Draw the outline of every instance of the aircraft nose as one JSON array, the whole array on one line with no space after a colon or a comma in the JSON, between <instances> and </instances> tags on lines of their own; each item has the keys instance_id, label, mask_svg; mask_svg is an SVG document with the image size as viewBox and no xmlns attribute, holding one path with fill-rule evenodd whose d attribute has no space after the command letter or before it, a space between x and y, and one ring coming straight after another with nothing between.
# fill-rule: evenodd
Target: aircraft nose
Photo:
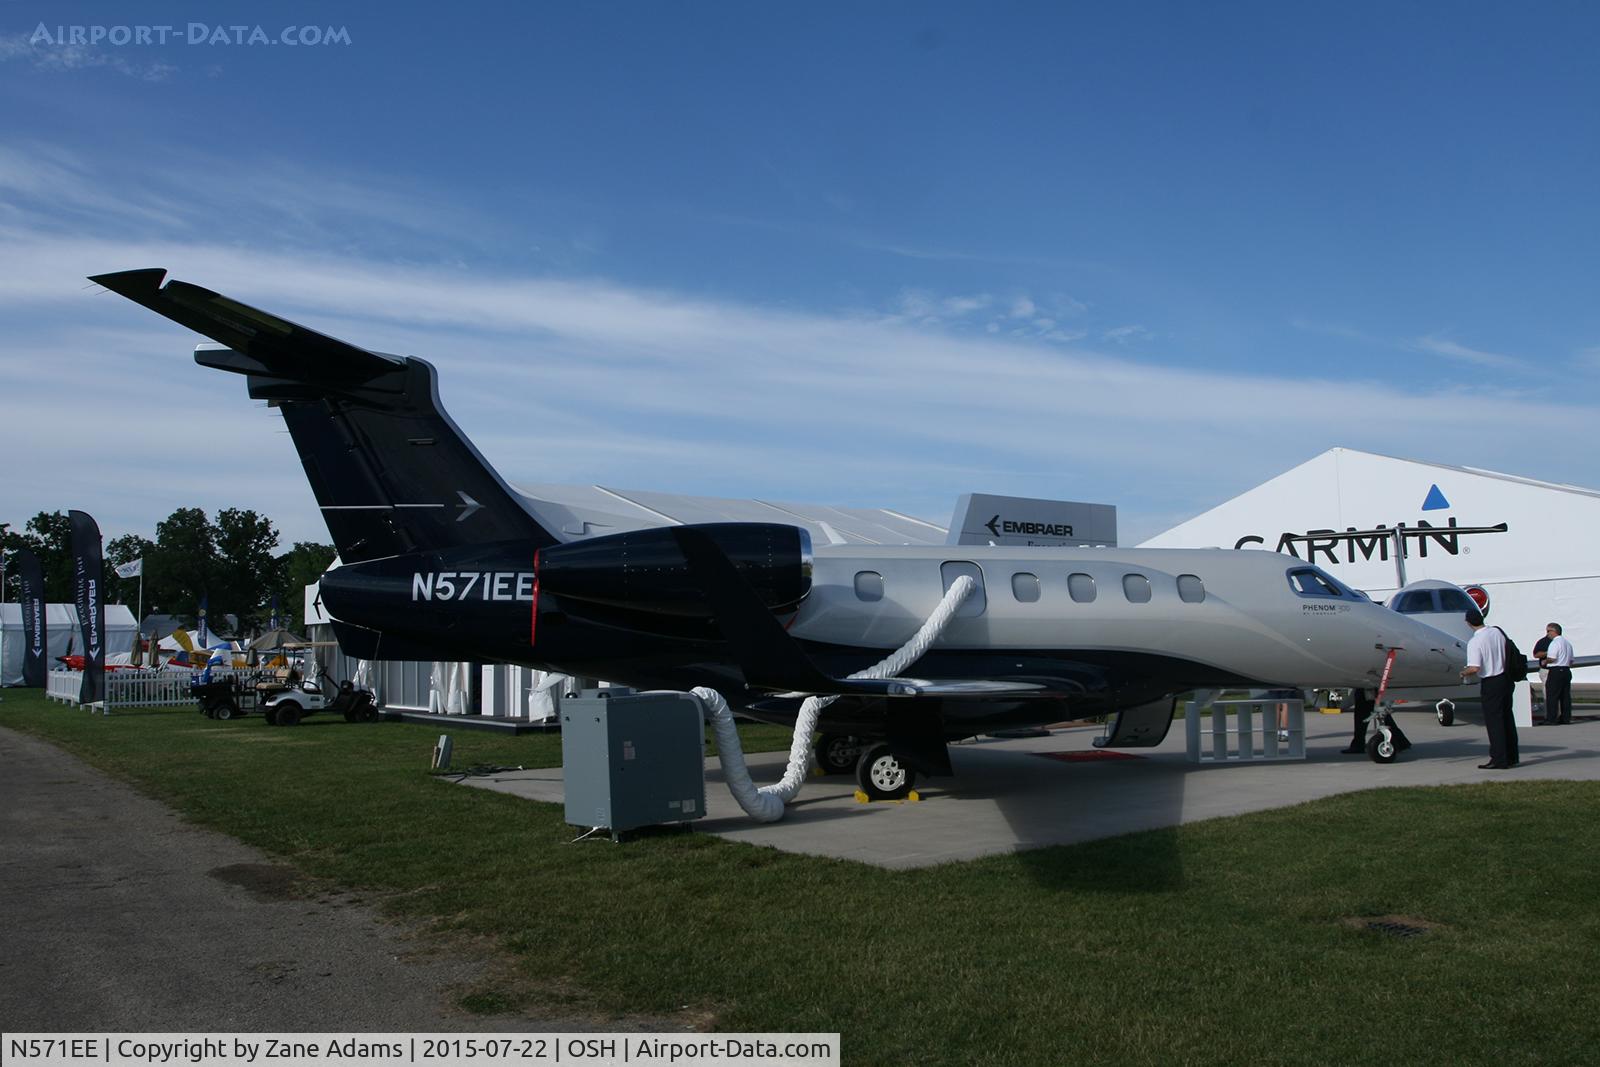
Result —
<instances>
[{"instance_id":1,"label":"aircraft nose","mask_svg":"<svg viewBox=\"0 0 1600 1067\"><path fill-rule=\"evenodd\" d=\"M1421 676L1426 680L1443 678L1454 679L1466 665L1465 644L1452 636L1431 627L1414 624L1399 643L1404 650L1397 656L1396 668Z\"/></svg>"}]
</instances>

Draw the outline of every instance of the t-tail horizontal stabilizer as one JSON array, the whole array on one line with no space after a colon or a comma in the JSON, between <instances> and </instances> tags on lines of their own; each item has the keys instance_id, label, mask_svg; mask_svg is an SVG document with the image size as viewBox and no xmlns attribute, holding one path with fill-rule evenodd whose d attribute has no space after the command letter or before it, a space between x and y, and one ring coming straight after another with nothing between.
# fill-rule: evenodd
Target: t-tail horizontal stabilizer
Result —
<instances>
[{"instance_id":1,"label":"t-tail horizontal stabilizer","mask_svg":"<svg viewBox=\"0 0 1600 1067\"><path fill-rule=\"evenodd\" d=\"M167 272L159 267L96 275L89 279L157 313L225 345L229 351L197 351L196 363L230 371L331 387L360 385L402 368L405 361L372 352L231 299L197 285L175 280L163 283Z\"/></svg>"},{"instance_id":2,"label":"t-tail horizontal stabilizer","mask_svg":"<svg viewBox=\"0 0 1600 1067\"><path fill-rule=\"evenodd\" d=\"M833 678L820 671L759 598L712 539L692 526L672 527L672 533L713 612L720 629L751 689L819 695L851 695L880 697L1038 695L1042 687L1036 684L977 680L939 681L900 677L880 679Z\"/></svg>"},{"instance_id":3,"label":"t-tail horizontal stabilizer","mask_svg":"<svg viewBox=\"0 0 1600 1067\"><path fill-rule=\"evenodd\" d=\"M96 275L91 280L227 347L202 346L194 356L201 365L247 376L250 396L276 405L284 420L342 561L356 563L422 551L443 552L474 544L514 541L528 552L557 543L450 419L439 400L435 368L422 360L372 352L191 284L166 278L161 268Z\"/></svg>"}]
</instances>

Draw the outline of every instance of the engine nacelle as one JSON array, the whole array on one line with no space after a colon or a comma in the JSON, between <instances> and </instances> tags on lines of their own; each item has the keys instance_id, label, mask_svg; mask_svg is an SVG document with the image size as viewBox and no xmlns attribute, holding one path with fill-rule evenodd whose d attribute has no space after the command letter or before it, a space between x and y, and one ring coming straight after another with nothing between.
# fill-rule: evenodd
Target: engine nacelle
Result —
<instances>
[{"instance_id":1,"label":"engine nacelle","mask_svg":"<svg viewBox=\"0 0 1600 1067\"><path fill-rule=\"evenodd\" d=\"M639 613L709 619L711 612L670 528L652 528L603 536L544 548L538 554L535 566L540 593ZM794 610L811 589L812 557L809 532L791 525L754 523L697 524L718 546L765 605L778 614Z\"/></svg>"}]
</instances>

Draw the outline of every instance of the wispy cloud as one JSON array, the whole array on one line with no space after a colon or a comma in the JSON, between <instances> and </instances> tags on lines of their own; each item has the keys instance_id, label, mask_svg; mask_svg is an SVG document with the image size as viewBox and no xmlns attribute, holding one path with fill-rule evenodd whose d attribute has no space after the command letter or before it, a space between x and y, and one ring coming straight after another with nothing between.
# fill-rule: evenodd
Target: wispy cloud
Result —
<instances>
[{"instance_id":1,"label":"wispy cloud","mask_svg":"<svg viewBox=\"0 0 1600 1067\"><path fill-rule=\"evenodd\" d=\"M254 233L225 244L209 237L198 207L171 203L158 182L103 201L89 169L47 158L70 181L53 193L47 173L0 160L0 178L27 192L23 208L0 227L0 326L8 340L0 365L0 455L13 455L73 425L72 501L58 472L29 481L7 479L7 506L22 514L115 498L128 479L147 485L153 457L175 465L181 439L229 457L228 476L127 501L121 528L146 528L177 504L237 505L240 485L273 487L275 515L289 538L321 536L291 449L274 416L254 417L236 378L197 370L181 354L194 335L105 292L84 291L84 275L150 265L374 349L425 356L440 367L444 397L457 419L511 480L593 482L639 488L891 507L943 522L957 494L976 490L1121 502L1143 485L1151 516L1194 513L1332 446L1371 447L1519 473L1535 466L1523 442L1538 437L1544 454L1569 457L1571 468L1540 473L1592 483L1584 457L1600 407L1580 396L1533 404L1490 386L1444 387L1429 379L1370 382L1170 367L1115 343L1147 332L1134 325L1095 332L1107 346L1083 344L1080 303L1030 294L905 292L887 313L799 311L704 299L601 279L405 261L354 251L311 251ZM326 195L282 182L280 194L318 219L349 192ZM1159 532L1133 508L1122 516L1128 536ZM168 209L185 212L164 237L152 221ZM143 220L116 215L122 200L145 206ZM374 212L405 210L403 196Z\"/></svg>"},{"instance_id":2,"label":"wispy cloud","mask_svg":"<svg viewBox=\"0 0 1600 1067\"><path fill-rule=\"evenodd\" d=\"M108 183L75 154L48 145L33 143L0 145L0 209L14 220L26 219L34 224L102 222L109 218L120 220L120 227L143 223L162 228L183 227L186 210L180 189L158 189L148 182Z\"/></svg>"},{"instance_id":3,"label":"wispy cloud","mask_svg":"<svg viewBox=\"0 0 1600 1067\"><path fill-rule=\"evenodd\" d=\"M987 293L940 297L926 290L907 288L898 293L889 313L882 321L938 329L980 329L991 337L1057 343L1071 343L1089 337L1088 329L1063 327L1058 319L1079 316L1088 310L1087 305L1065 296L1036 299L1024 293L1003 299Z\"/></svg>"},{"instance_id":4,"label":"wispy cloud","mask_svg":"<svg viewBox=\"0 0 1600 1067\"><path fill-rule=\"evenodd\" d=\"M1387 338L1341 324L1295 318L1290 320L1290 325L1299 330L1354 341L1364 345L1408 352L1421 352L1479 366L1503 369L1528 369L1529 363L1518 357L1469 347L1435 333L1413 338Z\"/></svg>"},{"instance_id":5,"label":"wispy cloud","mask_svg":"<svg viewBox=\"0 0 1600 1067\"><path fill-rule=\"evenodd\" d=\"M179 71L178 67L158 60L138 61L120 51L84 44L31 43L28 33L0 35L0 62L21 61L43 71L72 71L94 68L105 68L140 80L155 82L164 81Z\"/></svg>"},{"instance_id":6,"label":"wispy cloud","mask_svg":"<svg viewBox=\"0 0 1600 1067\"><path fill-rule=\"evenodd\" d=\"M1387 348L1400 348L1405 346L1392 339L1380 337L1342 324L1315 321L1302 318L1292 318L1289 323L1294 329L1359 342L1363 344Z\"/></svg>"},{"instance_id":7,"label":"wispy cloud","mask_svg":"<svg viewBox=\"0 0 1600 1067\"><path fill-rule=\"evenodd\" d=\"M1102 339L1123 345L1146 340L1152 337L1151 331L1140 325L1134 324L1116 327L1103 331L1101 335Z\"/></svg>"},{"instance_id":8,"label":"wispy cloud","mask_svg":"<svg viewBox=\"0 0 1600 1067\"><path fill-rule=\"evenodd\" d=\"M1411 346L1417 350L1480 366L1507 369L1525 369L1529 366L1524 360L1506 355L1467 347L1451 340L1433 335L1428 335L1415 340Z\"/></svg>"}]
</instances>

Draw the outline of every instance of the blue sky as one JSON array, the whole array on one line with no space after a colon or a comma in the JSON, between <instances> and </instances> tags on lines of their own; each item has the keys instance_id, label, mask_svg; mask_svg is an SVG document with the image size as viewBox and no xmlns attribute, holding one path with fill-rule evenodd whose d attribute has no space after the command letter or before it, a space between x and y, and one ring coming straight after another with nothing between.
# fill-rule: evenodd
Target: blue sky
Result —
<instances>
[{"instance_id":1,"label":"blue sky","mask_svg":"<svg viewBox=\"0 0 1600 1067\"><path fill-rule=\"evenodd\" d=\"M432 359L452 413L508 478L893 508L944 523L959 493L981 491L1117 503L1125 542L1157 533L1335 445L1599 487L1600 231L1600 9L1591 5L1029 4L230 4L221 25L342 27L348 45L188 44L191 22L217 27L217 4L0 2L0 521L76 506L97 514L108 534L143 532L177 505L261 507L291 539L325 537L287 439L231 378L190 368L191 334L85 285L85 274L153 265L364 345ZM167 45L63 45L31 39L56 27L173 26Z\"/></svg>"}]
</instances>

